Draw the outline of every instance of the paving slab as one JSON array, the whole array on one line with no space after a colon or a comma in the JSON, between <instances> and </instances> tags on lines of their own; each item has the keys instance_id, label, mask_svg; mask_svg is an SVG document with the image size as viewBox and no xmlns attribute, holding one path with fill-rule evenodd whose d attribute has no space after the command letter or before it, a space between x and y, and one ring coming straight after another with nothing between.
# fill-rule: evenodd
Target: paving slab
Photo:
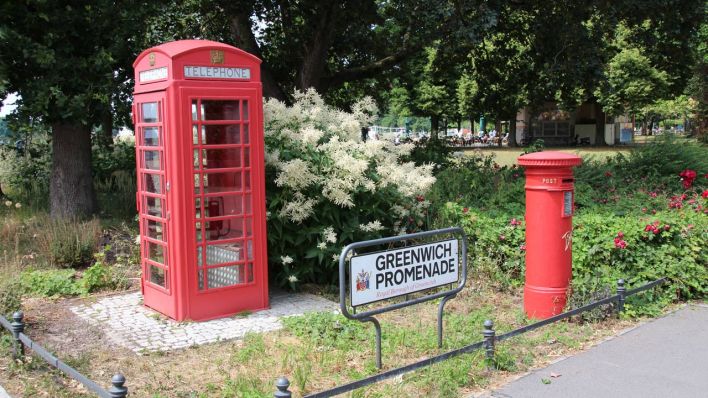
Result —
<instances>
[{"instance_id":1,"label":"paving slab","mask_svg":"<svg viewBox=\"0 0 708 398\"><path fill-rule=\"evenodd\" d=\"M177 322L166 318L153 310L142 305L142 296L140 292L105 297L94 303L75 306L69 309L83 320L101 329L112 343L125 347L137 353L156 351L167 351L225 340L242 338L248 333L260 333L282 329L281 318L290 316L301 315L308 312L337 311L339 304L312 294L275 292L270 294L270 302L271 308L244 316L237 316L212 320L204 322Z\"/></svg>"},{"instance_id":2,"label":"paving slab","mask_svg":"<svg viewBox=\"0 0 708 398\"><path fill-rule=\"evenodd\" d=\"M708 397L708 305L696 304L686 306L666 316L639 326L617 337L602 343L584 352L557 362L545 368L533 372L495 391L481 396L485 397L506 398L541 397L547 398L564 397L584 398L589 397L640 397L644 398L661 397Z\"/></svg>"}]
</instances>

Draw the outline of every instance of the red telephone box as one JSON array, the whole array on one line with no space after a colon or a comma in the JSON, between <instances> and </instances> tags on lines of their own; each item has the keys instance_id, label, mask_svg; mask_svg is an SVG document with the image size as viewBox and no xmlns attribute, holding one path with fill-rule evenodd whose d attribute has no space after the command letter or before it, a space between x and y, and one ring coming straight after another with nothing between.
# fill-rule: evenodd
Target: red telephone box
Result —
<instances>
[{"instance_id":1,"label":"red telephone box","mask_svg":"<svg viewBox=\"0 0 708 398\"><path fill-rule=\"evenodd\" d=\"M133 113L135 127L138 185L137 200L141 232L142 286L144 304L176 320L204 320L221 317L247 310L253 311L268 308L262 95L259 59L237 48L217 42L198 40L183 40L163 44L142 52L134 62L135 82Z\"/></svg>"}]
</instances>

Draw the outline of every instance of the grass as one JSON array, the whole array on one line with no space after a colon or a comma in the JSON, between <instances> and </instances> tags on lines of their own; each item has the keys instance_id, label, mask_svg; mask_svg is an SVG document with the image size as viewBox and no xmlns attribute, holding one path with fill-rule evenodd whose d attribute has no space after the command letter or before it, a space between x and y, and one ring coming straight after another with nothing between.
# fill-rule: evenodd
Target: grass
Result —
<instances>
[{"instance_id":1,"label":"grass","mask_svg":"<svg viewBox=\"0 0 708 398\"><path fill-rule=\"evenodd\" d=\"M288 376L295 397L318 391L377 373L374 351L374 330L370 324L351 321L333 313L316 313L284 319L285 329L269 334L249 334L241 341L227 341L170 352L138 355L126 350L101 344L87 344L75 348L78 352L57 354L70 363L79 363L93 380L106 385L112 373L125 372L132 395L142 397L269 397L275 391L274 382L280 376ZM630 321L612 319L602 323L586 324L564 322L551 325L499 344L496 358L499 371L486 371L483 351L474 352L353 392L352 397L421 396L438 397L455 397L496 385L510 375L544 364L560 356L574 352L629 325ZM482 340L482 322L491 317L499 334L528 323L521 311L521 290L501 292L482 287L484 281L472 280L470 286L446 305L444 349L437 349L436 321L437 303L431 302L381 315L384 370L395 368ZM30 368L11 364L8 344L0 349L0 377L10 382L3 383L10 393L20 395L29 390L67 391L51 396L79 396L81 390L62 377L52 376L55 386L46 387L46 374L54 374L45 367ZM42 325L29 325L28 333L43 344Z\"/></svg>"}]
</instances>

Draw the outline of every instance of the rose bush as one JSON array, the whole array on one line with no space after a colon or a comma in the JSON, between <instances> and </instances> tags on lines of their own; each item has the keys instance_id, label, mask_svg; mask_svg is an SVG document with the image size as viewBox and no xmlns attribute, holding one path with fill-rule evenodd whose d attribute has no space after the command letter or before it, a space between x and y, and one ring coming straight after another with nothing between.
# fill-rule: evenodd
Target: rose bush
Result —
<instances>
[{"instance_id":1,"label":"rose bush","mask_svg":"<svg viewBox=\"0 0 708 398\"><path fill-rule=\"evenodd\" d=\"M705 155L705 147L699 144L667 140L633 150L629 156L621 155L601 162L588 159L576 171L576 213L573 220L573 272L572 291L574 303L581 304L592 298L614 291L617 279L622 278L634 286L662 277L669 278L670 283L662 288L661 294L647 293L631 299L659 303L668 299L704 298L708 290L708 252L704 249L708 244L708 214L706 198L708 159ZM518 224L524 212L523 170L512 168L494 168L492 159L474 155L472 160L464 159L438 174L438 180L429 194L439 226L462 225L470 239L470 263L475 272L487 275L501 287L523 285L524 269L524 223Z\"/></svg>"}]
</instances>

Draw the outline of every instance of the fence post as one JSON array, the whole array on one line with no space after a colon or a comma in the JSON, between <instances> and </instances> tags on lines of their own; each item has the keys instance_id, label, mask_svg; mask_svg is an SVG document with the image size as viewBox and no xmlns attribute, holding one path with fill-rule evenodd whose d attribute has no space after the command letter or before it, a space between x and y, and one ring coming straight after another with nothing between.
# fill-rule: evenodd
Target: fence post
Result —
<instances>
[{"instance_id":1,"label":"fence post","mask_svg":"<svg viewBox=\"0 0 708 398\"><path fill-rule=\"evenodd\" d=\"M618 315L624 311L625 301L625 294L626 290L625 286L625 282L622 278L617 281L617 293L619 297L618 298Z\"/></svg>"},{"instance_id":2,"label":"fence post","mask_svg":"<svg viewBox=\"0 0 708 398\"><path fill-rule=\"evenodd\" d=\"M484 341L485 353L487 365L487 369L490 370L495 368L494 362L495 346L495 332L493 328L493 321L489 320L484 320L484 329L483 333Z\"/></svg>"},{"instance_id":3,"label":"fence post","mask_svg":"<svg viewBox=\"0 0 708 398\"><path fill-rule=\"evenodd\" d=\"M13 321L11 324L11 329L13 336L14 340L13 347L13 355L16 359L24 356L25 354L24 346L20 339L20 334L24 332L25 324L23 320L24 315L22 311L17 311L12 315Z\"/></svg>"},{"instance_id":4,"label":"fence post","mask_svg":"<svg viewBox=\"0 0 708 398\"><path fill-rule=\"evenodd\" d=\"M111 380L112 386L108 392L112 398L124 398L128 396L128 388L124 386L126 379L122 374L118 373L113 376Z\"/></svg>"},{"instance_id":5,"label":"fence post","mask_svg":"<svg viewBox=\"0 0 708 398\"><path fill-rule=\"evenodd\" d=\"M281 377L277 379L276 384L277 391L274 394L274 398L292 398L292 393L288 389L290 383L286 377Z\"/></svg>"}]
</instances>

